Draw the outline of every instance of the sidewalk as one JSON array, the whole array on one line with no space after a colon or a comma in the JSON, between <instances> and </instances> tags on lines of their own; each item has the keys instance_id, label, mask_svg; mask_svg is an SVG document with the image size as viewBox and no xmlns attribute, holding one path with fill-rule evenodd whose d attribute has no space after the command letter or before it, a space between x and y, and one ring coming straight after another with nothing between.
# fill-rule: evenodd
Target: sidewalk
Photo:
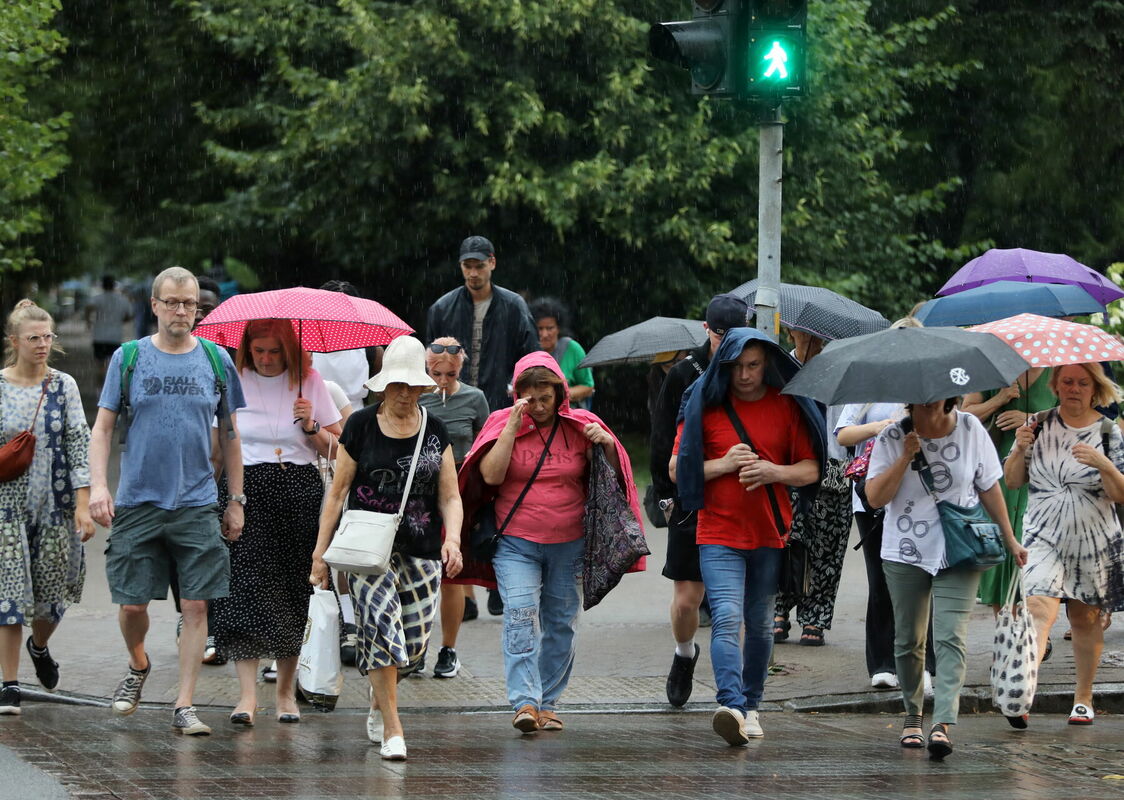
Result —
<instances>
[{"instance_id":1,"label":"sidewalk","mask_svg":"<svg viewBox=\"0 0 1124 800\"><path fill-rule=\"evenodd\" d=\"M578 655L571 683L563 699L567 709L668 710L664 684L674 648L667 620L672 584L660 575L666 542L664 529L648 529L652 553L647 572L626 577L601 605L582 616L578 638ZM769 710L901 712L899 693L870 691L865 665L863 621L867 583L860 553L848 549L833 627L826 634L826 647L814 648L785 643L777 646L773 654L780 673L770 678L765 693ZM125 653L104 575L105 531L100 529L87 548L87 579L83 603L70 609L51 645L63 677L54 700L104 704L125 672ZM500 642L501 619L487 615L484 591L477 590L481 618L463 625L457 650L465 667L456 679L438 680L430 677L441 635L435 631L425 677L410 678L400 685L399 704L408 710L506 710ZM151 604L152 627L147 641L154 669L145 689L145 705L172 703L176 694L175 610L170 600ZM961 705L965 712L990 711L988 669L993 628L990 608L976 608L969 633L968 678ZM1037 712L1069 712L1074 671L1071 646L1062 640L1064 617L1053 632L1054 654L1041 670ZM1098 677L1097 712L1124 712L1124 618L1106 632L1105 651ZM87 337L77 324L61 326L62 342L68 353L56 365L79 380L88 419L96 416L97 376ZM239 696L233 664L218 667L204 666L195 696L198 706L232 707ZM689 710L714 707L714 689L708 653L708 630L697 637L702 650ZM353 670L348 670L339 709L359 709L367 706L366 681ZM29 701L43 700L26 654L21 660L20 678ZM272 709L272 686L263 684L259 702ZM115 477L116 454L111 460L111 482Z\"/></svg>"}]
</instances>

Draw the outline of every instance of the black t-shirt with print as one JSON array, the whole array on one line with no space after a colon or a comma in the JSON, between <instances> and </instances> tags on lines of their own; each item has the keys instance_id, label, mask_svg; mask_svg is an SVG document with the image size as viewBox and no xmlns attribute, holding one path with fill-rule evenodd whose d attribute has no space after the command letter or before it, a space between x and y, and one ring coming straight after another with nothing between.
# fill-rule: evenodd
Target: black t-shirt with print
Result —
<instances>
[{"instance_id":1,"label":"black t-shirt with print","mask_svg":"<svg viewBox=\"0 0 1124 800\"><path fill-rule=\"evenodd\" d=\"M339 442L358 465L349 493L348 508L394 514L398 512L417 440L416 436L397 440L382 433L377 421L378 404L358 410L348 418ZM438 502L439 475L444 450L450 444L446 426L433 415L429 415L408 502L395 541L394 550L403 554L426 559L439 559L442 523Z\"/></svg>"}]
</instances>

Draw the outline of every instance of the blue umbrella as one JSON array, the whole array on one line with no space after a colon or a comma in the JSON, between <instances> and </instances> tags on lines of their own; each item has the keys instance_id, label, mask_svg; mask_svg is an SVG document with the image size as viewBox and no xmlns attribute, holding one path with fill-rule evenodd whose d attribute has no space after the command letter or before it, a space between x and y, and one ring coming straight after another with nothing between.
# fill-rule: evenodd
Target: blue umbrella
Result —
<instances>
[{"instance_id":1,"label":"blue umbrella","mask_svg":"<svg viewBox=\"0 0 1124 800\"><path fill-rule=\"evenodd\" d=\"M1008 281L998 281L925 302L914 316L928 327L975 325L1002 319L1022 313L1031 313L1048 317L1062 317L1105 312L1105 307L1083 288L1075 285Z\"/></svg>"}]
</instances>

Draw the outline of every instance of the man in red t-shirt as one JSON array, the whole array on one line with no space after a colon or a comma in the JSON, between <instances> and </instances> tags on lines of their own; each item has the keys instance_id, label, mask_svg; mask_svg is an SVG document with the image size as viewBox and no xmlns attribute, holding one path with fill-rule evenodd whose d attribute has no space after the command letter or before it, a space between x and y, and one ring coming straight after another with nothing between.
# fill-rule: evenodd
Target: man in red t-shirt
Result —
<instances>
[{"instance_id":1,"label":"man in red t-shirt","mask_svg":"<svg viewBox=\"0 0 1124 800\"><path fill-rule=\"evenodd\" d=\"M805 418L796 402L764 381L769 354L762 340L750 340L735 361L720 366L731 371L723 404L702 408L704 506L699 510L696 539L700 547L700 567L712 614L711 656L720 706L713 719L713 728L731 745L747 744L749 737L763 737L757 710L761 699L773 645L772 619L783 541L779 528L788 531L793 517L787 487L806 486L819 480L819 464ZM690 406L680 428L669 469L675 481L678 456L684 425L692 424ZM728 412L734 412L752 445L742 440ZM742 622L745 626L744 647L739 642Z\"/></svg>"}]
</instances>

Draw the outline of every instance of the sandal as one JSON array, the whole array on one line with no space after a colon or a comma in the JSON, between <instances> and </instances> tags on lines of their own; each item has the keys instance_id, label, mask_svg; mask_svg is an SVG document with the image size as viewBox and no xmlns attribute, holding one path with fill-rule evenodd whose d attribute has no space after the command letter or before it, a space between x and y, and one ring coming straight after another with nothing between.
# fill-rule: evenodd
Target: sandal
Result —
<instances>
[{"instance_id":1,"label":"sandal","mask_svg":"<svg viewBox=\"0 0 1124 800\"><path fill-rule=\"evenodd\" d=\"M817 647L825 645L823 629L815 626L803 626L802 633L799 641L800 645Z\"/></svg>"},{"instance_id":2,"label":"sandal","mask_svg":"<svg viewBox=\"0 0 1124 800\"><path fill-rule=\"evenodd\" d=\"M1049 659L1052 654L1053 649L1052 640L1048 636L1046 643L1044 651L1041 662L1044 663Z\"/></svg>"},{"instance_id":3,"label":"sandal","mask_svg":"<svg viewBox=\"0 0 1124 800\"><path fill-rule=\"evenodd\" d=\"M901 747L909 749L919 749L925 747L924 736L922 730L923 718L921 714L915 715L906 715L901 736L899 740Z\"/></svg>"},{"instance_id":4,"label":"sandal","mask_svg":"<svg viewBox=\"0 0 1124 800\"><path fill-rule=\"evenodd\" d=\"M932 727L929 735L927 747L932 760L942 760L947 756L953 752L953 748L946 723L935 723Z\"/></svg>"},{"instance_id":5,"label":"sandal","mask_svg":"<svg viewBox=\"0 0 1124 800\"><path fill-rule=\"evenodd\" d=\"M789 637L789 632L791 628L791 622L786 618L774 617L773 637L774 643L780 643L786 641Z\"/></svg>"}]
</instances>

